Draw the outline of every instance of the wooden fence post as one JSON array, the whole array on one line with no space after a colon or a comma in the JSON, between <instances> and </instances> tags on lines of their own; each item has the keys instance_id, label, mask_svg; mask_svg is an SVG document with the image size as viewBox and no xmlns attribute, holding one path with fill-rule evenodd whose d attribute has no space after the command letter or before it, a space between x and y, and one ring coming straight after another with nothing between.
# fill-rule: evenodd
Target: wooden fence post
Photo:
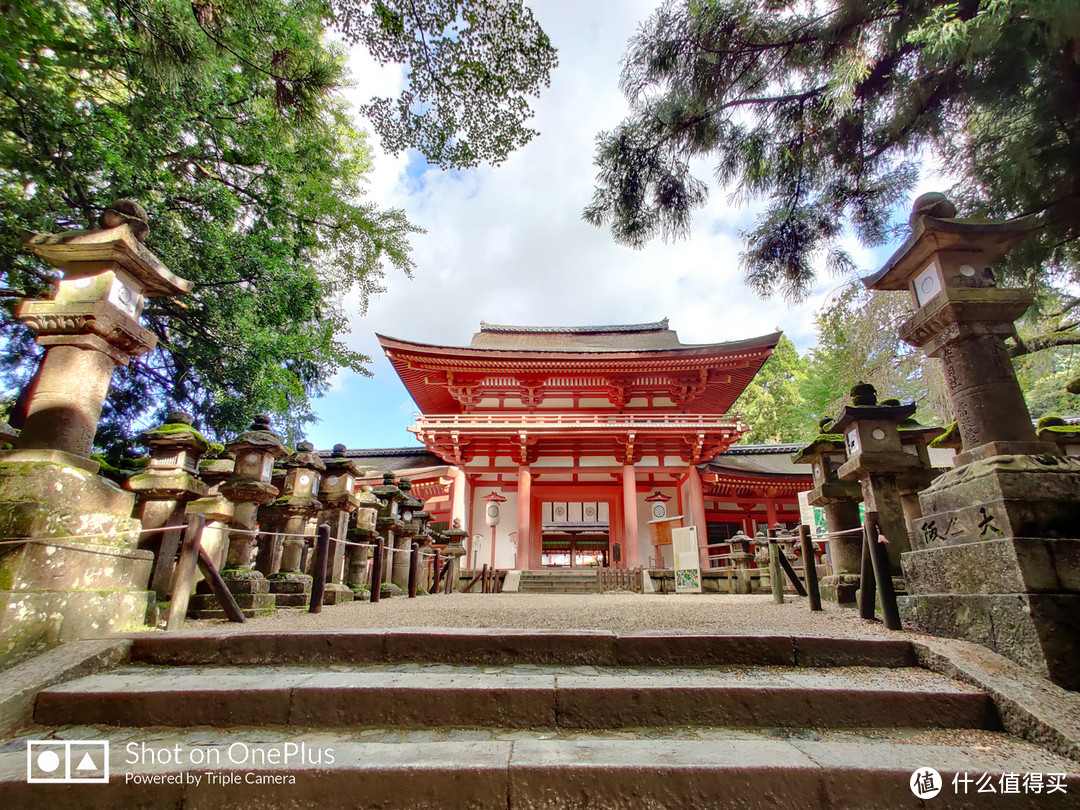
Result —
<instances>
[{"instance_id":1,"label":"wooden fence post","mask_svg":"<svg viewBox=\"0 0 1080 810\"><path fill-rule=\"evenodd\" d=\"M780 559L781 553L775 536L777 530L771 528L767 529L768 537L770 584L774 603L779 604L784 604L782 573L780 567Z\"/></svg>"},{"instance_id":2,"label":"wooden fence post","mask_svg":"<svg viewBox=\"0 0 1080 810\"><path fill-rule=\"evenodd\" d=\"M872 621L875 617L875 589L873 567L870 548L871 528L868 514L864 523L863 539L858 600L858 608L861 619Z\"/></svg>"},{"instance_id":3,"label":"wooden fence post","mask_svg":"<svg viewBox=\"0 0 1080 810\"><path fill-rule=\"evenodd\" d=\"M180 554L174 579L166 630L172 631L181 628L185 620L199 556L201 534L206 518L201 514L196 513L189 516L182 542Z\"/></svg>"},{"instance_id":4,"label":"wooden fence post","mask_svg":"<svg viewBox=\"0 0 1080 810\"><path fill-rule=\"evenodd\" d=\"M378 535L376 535L375 554L373 558L371 573L371 581L370 602L375 603L379 602L380 598L381 582L384 551L384 538Z\"/></svg>"},{"instance_id":5,"label":"wooden fence post","mask_svg":"<svg viewBox=\"0 0 1080 810\"><path fill-rule=\"evenodd\" d=\"M869 526L869 546L874 574L877 586L877 592L880 597L883 621L887 628L894 631L902 630L895 591L892 580L892 574L887 552L884 546L879 540L877 513L871 512L866 515Z\"/></svg>"},{"instance_id":6,"label":"wooden fence post","mask_svg":"<svg viewBox=\"0 0 1080 810\"><path fill-rule=\"evenodd\" d=\"M319 613L322 609L325 591L327 565L329 560L330 526L326 523L318 525L315 546L314 568L312 573L314 577L309 605L309 613Z\"/></svg>"},{"instance_id":7,"label":"wooden fence post","mask_svg":"<svg viewBox=\"0 0 1080 810\"><path fill-rule=\"evenodd\" d=\"M804 573L811 611L821 611L822 607L816 569L816 559L810 537L810 527L802 523L799 527L800 542L802 551Z\"/></svg>"},{"instance_id":8,"label":"wooden fence post","mask_svg":"<svg viewBox=\"0 0 1080 810\"><path fill-rule=\"evenodd\" d=\"M200 542L198 557L198 565L211 590L221 605L229 621L237 623L246 623L246 619L210 557L202 547Z\"/></svg>"},{"instance_id":9,"label":"wooden fence post","mask_svg":"<svg viewBox=\"0 0 1080 810\"><path fill-rule=\"evenodd\" d=\"M420 547L418 543L414 542L411 547L409 572L408 579L408 598L416 598L418 590L420 562Z\"/></svg>"}]
</instances>

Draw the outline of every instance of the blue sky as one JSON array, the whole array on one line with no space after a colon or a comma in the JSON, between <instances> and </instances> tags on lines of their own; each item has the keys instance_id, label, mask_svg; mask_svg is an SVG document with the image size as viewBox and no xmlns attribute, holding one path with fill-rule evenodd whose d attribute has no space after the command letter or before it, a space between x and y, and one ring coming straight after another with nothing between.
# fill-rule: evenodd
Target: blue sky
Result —
<instances>
[{"instance_id":1,"label":"blue sky","mask_svg":"<svg viewBox=\"0 0 1080 810\"><path fill-rule=\"evenodd\" d=\"M690 239L670 244L657 242L638 252L614 244L607 232L585 224L580 216L593 191L594 135L619 123L627 108L617 86L620 61L630 35L656 6L655 0L533 0L534 12L560 52L551 86L534 105L539 136L499 167L447 173L427 166L417 155L388 156L377 149L368 198L382 205L403 208L412 221L428 232L414 238L415 278L387 275L385 293L372 297L363 316L357 300L345 303L355 313L349 346L372 357L370 378L351 373L338 375L332 390L314 405L321 422L310 428L309 437L320 449L341 442L353 448L420 446L406 428L417 410L375 341L375 332L406 339L453 345L466 345L481 322L551 325L649 322L667 317L684 342L704 343L745 338L782 328L802 352L814 343L813 314L844 281L825 276L807 302L791 307L778 298L762 302L744 287L739 268L739 231L751 227L757 208L732 208L725 190L713 188L706 208L697 214ZM394 95L403 80L400 68L378 68L360 51L350 61L356 84L347 94L357 104L375 95ZM875 270L895 246L869 251L852 243L847 246L863 274ZM710 178L710 166L701 164L698 177ZM926 179L919 190L935 187L934 178Z\"/></svg>"}]
</instances>

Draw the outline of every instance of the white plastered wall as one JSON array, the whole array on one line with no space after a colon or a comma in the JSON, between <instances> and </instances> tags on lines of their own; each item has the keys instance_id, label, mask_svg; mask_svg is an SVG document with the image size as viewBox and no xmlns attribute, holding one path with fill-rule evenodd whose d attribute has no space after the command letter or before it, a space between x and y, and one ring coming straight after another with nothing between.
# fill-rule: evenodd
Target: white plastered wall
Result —
<instances>
[{"instance_id":1,"label":"white plastered wall","mask_svg":"<svg viewBox=\"0 0 1080 810\"><path fill-rule=\"evenodd\" d=\"M517 507L518 499L516 491L501 492L497 484L481 483L474 484L471 516L470 535L474 548L476 544L476 536L480 535L480 553L471 552L465 567L474 567L479 568L485 564L491 564L492 528L486 524L486 504L483 499L493 491L497 491L507 500L500 504L501 513L499 525L495 529L495 567L503 569L516 567L514 542L518 540L517 535Z\"/></svg>"}]
</instances>

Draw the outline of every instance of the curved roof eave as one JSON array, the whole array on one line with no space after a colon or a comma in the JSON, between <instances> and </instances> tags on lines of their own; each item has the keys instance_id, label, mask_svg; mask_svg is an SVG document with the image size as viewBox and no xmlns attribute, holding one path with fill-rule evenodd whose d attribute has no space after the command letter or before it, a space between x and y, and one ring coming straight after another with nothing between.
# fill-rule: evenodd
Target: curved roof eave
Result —
<instances>
[{"instance_id":1,"label":"curved roof eave","mask_svg":"<svg viewBox=\"0 0 1080 810\"><path fill-rule=\"evenodd\" d=\"M677 347L594 350L573 351L564 349L505 349L445 346L405 340L377 333L376 336L384 350L398 348L403 350L444 356L465 355L473 357L496 357L502 359L522 359L539 354L555 359L580 359L584 357L594 357L598 359L615 359L637 357L642 355L655 356L695 354L701 355L734 353L775 348L783 332L778 331L772 333L742 340L708 344L681 344Z\"/></svg>"}]
</instances>

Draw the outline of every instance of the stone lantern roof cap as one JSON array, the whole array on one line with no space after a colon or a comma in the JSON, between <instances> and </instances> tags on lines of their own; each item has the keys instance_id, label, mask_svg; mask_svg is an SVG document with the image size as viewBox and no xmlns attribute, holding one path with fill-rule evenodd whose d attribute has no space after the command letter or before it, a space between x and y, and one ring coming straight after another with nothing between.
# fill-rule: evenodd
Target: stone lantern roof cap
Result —
<instances>
[{"instance_id":1,"label":"stone lantern roof cap","mask_svg":"<svg viewBox=\"0 0 1080 810\"><path fill-rule=\"evenodd\" d=\"M114 227L81 231L69 231L56 234L27 233L24 244L28 250L71 277L94 275L109 270L121 270L142 285L142 293L148 297L174 296L190 293L194 283L175 275L147 248L137 238L130 225L121 224Z\"/></svg>"},{"instance_id":2,"label":"stone lantern roof cap","mask_svg":"<svg viewBox=\"0 0 1080 810\"><path fill-rule=\"evenodd\" d=\"M141 433L139 437L140 441L150 447L180 447L196 449L201 453L207 452L210 448L210 443L197 429L192 426L190 416L181 412L172 412L164 424L149 429ZM186 417L186 422L179 417Z\"/></svg>"},{"instance_id":3,"label":"stone lantern roof cap","mask_svg":"<svg viewBox=\"0 0 1080 810\"><path fill-rule=\"evenodd\" d=\"M898 425L898 430L901 434L902 440L906 439L908 440L915 439L925 444L929 443L946 432L946 428L939 426L926 426L921 424L914 417L910 417Z\"/></svg>"},{"instance_id":4,"label":"stone lantern roof cap","mask_svg":"<svg viewBox=\"0 0 1080 810\"><path fill-rule=\"evenodd\" d=\"M869 419L884 421L892 421L899 423L911 416L917 409L917 404L913 402L906 405L869 405L861 406L851 405L845 406L840 416L832 426L831 430L843 433L844 429L859 420Z\"/></svg>"},{"instance_id":5,"label":"stone lantern roof cap","mask_svg":"<svg viewBox=\"0 0 1080 810\"><path fill-rule=\"evenodd\" d=\"M261 414L256 416L250 428L225 445L226 449L231 453L242 452L246 449L253 449L270 454L274 458L278 458L288 455L288 451L282 443L279 437L270 430L269 417Z\"/></svg>"},{"instance_id":6,"label":"stone lantern roof cap","mask_svg":"<svg viewBox=\"0 0 1080 810\"><path fill-rule=\"evenodd\" d=\"M383 474L383 484L373 488L372 491L377 497L383 500L391 499L404 500L408 496L394 482L394 475L391 471Z\"/></svg>"},{"instance_id":7,"label":"stone lantern roof cap","mask_svg":"<svg viewBox=\"0 0 1080 810\"><path fill-rule=\"evenodd\" d=\"M283 462L283 466L287 468L304 468L324 471L326 466L314 449L311 443L306 441L298 443L295 453L288 456Z\"/></svg>"},{"instance_id":8,"label":"stone lantern roof cap","mask_svg":"<svg viewBox=\"0 0 1080 810\"><path fill-rule=\"evenodd\" d=\"M998 221L933 215L955 209L942 195L930 194L917 199L912 215L912 233L904 243L885 263L879 271L861 279L866 288L877 290L906 290L910 280L925 268L932 254L939 251L980 251L986 254L988 262L995 262L1013 246L1023 239L1037 224L1036 218L1031 216L1005 221ZM921 213L920 206L924 198L935 197L927 209L930 213Z\"/></svg>"},{"instance_id":9,"label":"stone lantern roof cap","mask_svg":"<svg viewBox=\"0 0 1080 810\"><path fill-rule=\"evenodd\" d=\"M797 452L791 455L792 462L796 464L810 464L815 457L828 453L845 453L845 443L842 434L830 433L818 436Z\"/></svg>"}]
</instances>

